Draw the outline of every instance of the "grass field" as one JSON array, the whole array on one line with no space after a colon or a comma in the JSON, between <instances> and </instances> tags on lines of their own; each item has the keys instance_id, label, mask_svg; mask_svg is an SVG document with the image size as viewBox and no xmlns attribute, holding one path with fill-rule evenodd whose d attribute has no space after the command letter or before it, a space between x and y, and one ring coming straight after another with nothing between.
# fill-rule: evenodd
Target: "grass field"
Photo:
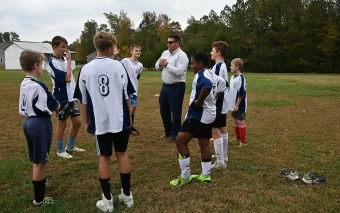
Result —
<instances>
[{"instance_id":1,"label":"grass field","mask_svg":"<svg viewBox=\"0 0 340 213\"><path fill-rule=\"evenodd\" d=\"M163 133L162 123L160 118L158 100L154 95L160 91L161 79L159 72L144 72L140 80L139 100L135 122L137 128L141 130L141 135L131 137L129 145L129 154L132 166L132 189L136 206L128 210L116 200L114 204L117 212L271 212L340 212L340 111L340 75L278 74L258 74L244 73L247 79L248 109L247 117L248 137L248 147L238 148L235 142L230 142L228 170L212 170L213 183L209 184L194 182L187 186L180 188L171 188L168 182L180 174L175 145L164 139L159 139L159 135ZM21 71L8 72L1 70L0 75L1 98L0 103L0 213L28 212L88 213L98 212L95 205L101 193L97 170L97 160L93 136L86 134L82 126L77 141L78 146L87 150L85 153L75 154L72 160L64 160L56 156L56 147L53 143L47 171L48 184L46 194L56 199L58 203L49 207L33 208L32 203L31 165L28 161L26 144L22 130L23 117L18 115L18 104L19 86L25 74ZM327 176L329 183L320 185L306 185L299 181L289 181L279 176L279 172L284 167L298 170L301 178L306 173L313 171ZM201 173L199 149L197 142L194 140L190 144L192 173ZM112 158L112 192L115 198L121 189L116 159ZM187 87L183 110L186 114L193 75L190 70L187 79ZM52 86L49 78L45 72L42 79L51 90ZM229 137L233 138L232 120L228 118ZM56 123L53 115L54 128Z\"/></svg>"}]
</instances>

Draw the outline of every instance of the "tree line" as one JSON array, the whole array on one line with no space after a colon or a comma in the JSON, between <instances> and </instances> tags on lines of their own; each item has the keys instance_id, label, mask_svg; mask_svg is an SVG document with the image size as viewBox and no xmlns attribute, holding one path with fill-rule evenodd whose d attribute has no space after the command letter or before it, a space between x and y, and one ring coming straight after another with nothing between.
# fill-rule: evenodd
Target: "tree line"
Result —
<instances>
[{"instance_id":1,"label":"tree line","mask_svg":"<svg viewBox=\"0 0 340 213\"><path fill-rule=\"evenodd\" d=\"M0 42L5 42L20 41L19 36L16 32L0 32Z\"/></svg>"},{"instance_id":2,"label":"tree line","mask_svg":"<svg viewBox=\"0 0 340 213\"><path fill-rule=\"evenodd\" d=\"M181 47L189 56L198 51L210 53L212 42L222 40L228 42L229 50L225 61L229 63L234 57L242 57L245 63L245 70L256 72L272 72L305 73L309 72L322 73L340 73L340 0L239 0L231 7L227 5L218 13L212 10L206 15L198 19L192 16L188 18L186 28L182 29L180 23L173 20L166 14L147 11L142 13L142 21L136 28L126 12L122 11L118 14L110 13L103 13L107 20L107 24L98 24L94 19L86 22L79 38L71 44L71 48L77 52L76 61L86 62L86 56L95 51L92 40L96 32L103 31L112 32L117 38L122 57L129 57L129 46L136 43L142 46L141 61L146 68L152 69L155 62L166 48L167 35L175 33L182 37Z\"/></svg>"}]
</instances>

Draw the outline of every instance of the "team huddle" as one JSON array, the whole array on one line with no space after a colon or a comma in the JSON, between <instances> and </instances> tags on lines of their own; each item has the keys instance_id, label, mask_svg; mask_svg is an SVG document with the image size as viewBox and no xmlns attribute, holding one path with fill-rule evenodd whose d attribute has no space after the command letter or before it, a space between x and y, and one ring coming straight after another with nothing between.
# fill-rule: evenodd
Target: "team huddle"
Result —
<instances>
[{"instance_id":1,"label":"team huddle","mask_svg":"<svg viewBox=\"0 0 340 213\"><path fill-rule=\"evenodd\" d=\"M55 202L51 197L45 197L45 168L48 161L52 140L52 125L51 118L52 112L56 110L57 126L55 133L57 149L57 156L67 159L74 157L69 153L84 152L85 150L76 146L76 137L82 122L87 132L94 135L99 163L99 180L102 191L102 198L96 204L97 208L104 212L113 212L113 197L111 193L110 174L110 158L114 152L118 162L121 182L121 190L117 198L128 207L132 207L134 203L130 185L131 171L127 150L130 134L140 134L134 126L134 115L136 110L138 93L138 82L144 66L137 60L141 54L141 47L137 45L131 45L131 57L119 61L112 58L113 53L117 43L115 36L106 32L101 32L94 35L93 42L97 52L96 58L83 66L80 71L77 81L74 80L73 71L71 64L71 54L67 47L67 40L59 35L52 39L53 55L49 60L47 70L53 83L53 93L49 92L45 84L38 80L42 73L44 56L39 53L27 50L22 52L20 59L20 65L27 75L21 84L19 100L19 114L26 116L23 127L28 147L29 158L33 165L33 173L32 180L34 192L33 204L38 206ZM215 42L212 46L211 59L216 62L212 70L208 69L209 56L202 52L195 53L190 59L191 67L195 74L193 81L188 110L183 124L178 125L178 118L173 115L173 119L167 120L168 111L175 108L169 106L167 111L167 102L161 102L167 98L161 94L160 101L162 117L165 129L165 137L171 136L176 143L178 158L181 170L181 175L170 182L170 186L181 186L196 180L206 183L211 182L211 169L222 169L227 167L228 134L226 126L228 111L232 111L236 137L241 147L246 145L246 130L245 121L247 104L245 76L241 73L243 63L240 57L232 60L230 69L233 74L229 82L227 68L224 61L227 51L227 44L223 42ZM168 59L163 56L156 62L156 68L162 70L162 79L171 70L169 80L173 73L179 73L175 63L183 63L187 66L189 61L187 57L182 57L183 60L172 60L170 56L183 55L180 49L172 51L170 47L167 51ZM190 153L187 145L192 138L197 138L201 149L202 165L202 174L193 176L190 171ZM164 93L171 93L177 85L180 92L183 83L170 83L162 85L165 89ZM72 121L68 139L68 145L64 147L63 140L68 118ZM180 38L176 36L169 36L168 46L175 42L180 42ZM215 155L211 153L210 140L214 140ZM217 162L211 163L213 156ZM181 113L181 109L174 114ZM78 107L77 99L80 103Z\"/></svg>"}]
</instances>

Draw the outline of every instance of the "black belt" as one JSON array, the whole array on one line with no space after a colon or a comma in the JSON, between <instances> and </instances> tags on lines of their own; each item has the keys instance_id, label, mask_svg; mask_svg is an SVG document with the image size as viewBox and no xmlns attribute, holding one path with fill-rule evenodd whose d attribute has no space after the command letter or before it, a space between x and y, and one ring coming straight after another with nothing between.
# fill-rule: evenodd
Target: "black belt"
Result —
<instances>
[{"instance_id":1,"label":"black belt","mask_svg":"<svg viewBox=\"0 0 340 213\"><path fill-rule=\"evenodd\" d=\"M186 83L184 82L175 82L177 83L169 84L164 83L162 84L168 87L175 87Z\"/></svg>"}]
</instances>

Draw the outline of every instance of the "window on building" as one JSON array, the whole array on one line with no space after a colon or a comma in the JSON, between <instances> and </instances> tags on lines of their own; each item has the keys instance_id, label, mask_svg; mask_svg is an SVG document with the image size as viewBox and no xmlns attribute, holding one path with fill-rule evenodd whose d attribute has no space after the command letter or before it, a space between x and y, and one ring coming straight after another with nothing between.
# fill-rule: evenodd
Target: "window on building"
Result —
<instances>
[{"instance_id":1,"label":"window on building","mask_svg":"<svg viewBox=\"0 0 340 213\"><path fill-rule=\"evenodd\" d=\"M0 57L0 63L3 63L3 59L4 58Z\"/></svg>"}]
</instances>

